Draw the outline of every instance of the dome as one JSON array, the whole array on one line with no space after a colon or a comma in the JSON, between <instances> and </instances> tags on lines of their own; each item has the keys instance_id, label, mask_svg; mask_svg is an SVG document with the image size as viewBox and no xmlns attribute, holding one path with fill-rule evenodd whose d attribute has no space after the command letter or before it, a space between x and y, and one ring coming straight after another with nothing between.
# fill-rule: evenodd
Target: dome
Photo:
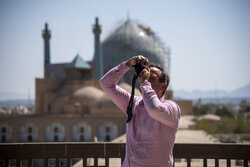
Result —
<instances>
[{"instance_id":1,"label":"dome","mask_svg":"<svg viewBox=\"0 0 250 167\"><path fill-rule=\"evenodd\" d=\"M109 97L105 94L104 94L92 105L95 106L97 108L96 112L102 112L104 113L108 112L112 112L117 113L117 110L120 110ZM126 83L123 82L119 84L119 86L130 93L131 93L131 85L130 85ZM141 96L141 94L139 90L137 89L135 89L135 96Z\"/></svg>"},{"instance_id":2,"label":"dome","mask_svg":"<svg viewBox=\"0 0 250 167\"><path fill-rule=\"evenodd\" d=\"M200 120L216 121L220 121L222 119L218 116L213 114L208 114L201 116L197 119Z\"/></svg>"},{"instance_id":3,"label":"dome","mask_svg":"<svg viewBox=\"0 0 250 167\"><path fill-rule=\"evenodd\" d=\"M119 84L119 86L130 93L131 93L132 86L124 82L123 82ZM135 89L135 96L141 96L141 95L140 91L136 88Z\"/></svg>"},{"instance_id":4,"label":"dome","mask_svg":"<svg viewBox=\"0 0 250 167\"><path fill-rule=\"evenodd\" d=\"M115 105L113 101L105 94L103 96L96 101L97 106L100 107L100 106L106 108L111 108L115 107Z\"/></svg>"},{"instance_id":5,"label":"dome","mask_svg":"<svg viewBox=\"0 0 250 167\"><path fill-rule=\"evenodd\" d=\"M63 112L66 113L90 113L91 111L92 105L96 103L104 94L104 92L92 86L86 86L76 90L71 96L71 97L67 98L70 100L64 102L63 108Z\"/></svg>"},{"instance_id":6,"label":"dome","mask_svg":"<svg viewBox=\"0 0 250 167\"><path fill-rule=\"evenodd\" d=\"M95 113L101 113L105 114L109 113L118 114L122 114L118 112L119 110L119 109L109 97L105 94L103 94L103 96L98 99L98 100L94 102L92 106L94 107L92 108Z\"/></svg>"},{"instance_id":7,"label":"dome","mask_svg":"<svg viewBox=\"0 0 250 167\"><path fill-rule=\"evenodd\" d=\"M73 95L71 96L74 98L79 98L83 100L88 100L93 101L91 100L96 100L103 96L104 93L100 90L94 87L90 86L86 86L86 87L81 88L75 91Z\"/></svg>"},{"instance_id":8,"label":"dome","mask_svg":"<svg viewBox=\"0 0 250 167\"><path fill-rule=\"evenodd\" d=\"M112 32L102 43L103 64L104 72L105 73L113 67L130 58L136 55L142 55L148 58L150 62L154 62L155 64L159 64L165 69L169 72L169 53L168 49L166 49L161 41L151 29L144 26L128 20ZM126 83L131 84L132 77L132 73L125 75L124 80Z\"/></svg>"}]
</instances>

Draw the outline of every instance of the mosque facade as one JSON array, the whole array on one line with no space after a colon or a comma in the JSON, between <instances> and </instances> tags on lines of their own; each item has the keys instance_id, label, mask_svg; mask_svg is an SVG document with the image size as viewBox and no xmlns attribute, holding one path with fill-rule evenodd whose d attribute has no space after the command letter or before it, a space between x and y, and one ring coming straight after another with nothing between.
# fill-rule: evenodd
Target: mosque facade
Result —
<instances>
[{"instance_id":1,"label":"mosque facade","mask_svg":"<svg viewBox=\"0 0 250 167\"><path fill-rule=\"evenodd\" d=\"M98 80L111 68L125 60L135 55L143 55L153 62L162 66L168 71L170 71L170 49L164 47L164 45L151 29L144 26L128 20L116 29L101 43L100 39L101 29L97 17L93 29L95 44L94 59L90 62L86 62L80 55L76 55L74 59L68 63L62 63L52 64L50 61L50 43L51 33L46 23L42 35L44 42L44 78L35 78L36 85L35 106L35 114L31 115L0 115L0 142L73 142L96 141L110 141L125 133L126 129L126 117L105 94L101 89ZM131 88L130 84L131 82L132 71L130 71L119 84L121 87L130 92ZM177 101L181 107L183 114L187 114L192 112L192 101ZM166 98L173 99L173 94L170 89L166 94ZM136 95L140 95L140 91L136 90Z\"/></svg>"}]
</instances>

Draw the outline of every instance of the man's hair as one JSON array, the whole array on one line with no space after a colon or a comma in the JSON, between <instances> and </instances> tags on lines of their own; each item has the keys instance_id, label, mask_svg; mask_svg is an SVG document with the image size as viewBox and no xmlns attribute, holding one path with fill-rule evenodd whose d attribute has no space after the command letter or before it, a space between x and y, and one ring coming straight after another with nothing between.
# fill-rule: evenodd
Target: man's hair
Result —
<instances>
[{"instance_id":1,"label":"man's hair","mask_svg":"<svg viewBox=\"0 0 250 167\"><path fill-rule=\"evenodd\" d=\"M160 71L161 69L161 76L160 74L159 79L160 83L166 83L166 87L163 92L162 95L164 95L168 86L170 81L170 77L169 76L160 65L156 65L156 64L151 63L147 66L150 68L151 67L155 67L159 69Z\"/></svg>"}]
</instances>

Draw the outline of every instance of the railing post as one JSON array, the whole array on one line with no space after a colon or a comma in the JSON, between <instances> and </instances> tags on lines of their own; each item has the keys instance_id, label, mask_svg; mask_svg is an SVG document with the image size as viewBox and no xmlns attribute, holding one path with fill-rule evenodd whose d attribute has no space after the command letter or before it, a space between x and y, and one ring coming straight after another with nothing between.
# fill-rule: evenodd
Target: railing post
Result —
<instances>
[{"instance_id":1,"label":"railing post","mask_svg":"<svg viewBox=\"0 0 250 167\"><path fill-rule=\"evenodd\" d=\"M18 159L20 158L16 159L16 167L20 167L21 165L20 161L22 160Z\"/></svg>"},{"instance_id":2,"label":"railing post","mask_svg":"<svg viewBox=\"0 0 250 167\"><path fill-rule=\"evenodd\" d=\"M69 158L67 158L67 167L71 167L71 159Z\"/></svg>"},{"instance_id":3,"label":"railing post","mask_svg":"<svg viewBox=\"0 0 250 167\"><path fill-rule=\"evenodd\" d=\"M9 159L6 159L6 167L9 167Z\"/></svg>"},{"instance_id":4,"label":"railing post","mask_svg":"<svg viewBox=\"0 0 250 167\"><path fill-rule=\"evenodd\" d=\"M244 159L244 167L248 167L248 160L246 159Z\"/></svg>"},{"instance_id":5,"label":"railing post","mask_svg":"<svg viewBox=\"0 0 250 167\"><path fill-rule=\"evenodd\" d=\"M219 159L215 159L215 167L219 167Z\"/></svg>"},{"instance_id":6,"label":"railing post","mask_svg":"<svg viewBox=\"0 0 250 167\"><path fill-rule=\"evenodd\" d=\"M94 166L98 166L98 158L96 157L94 157Z\"/></svg>"},{"instance_id":7,"label":"railing post","mask_svg":"<svg viewBox=\"0 0 250 167\"><path fill-rule=\"evenodd\" d=\"M231 159L227 159L227 167L231 167Z\"/></svg>"},{"instance_id":8,"label":"railing post","mask_svg":"<svg viewBox=\"0 0 250 167\"><path fill-rule=\"evenodd\" d=\"M28 159L28 167L32 167L33 164L33 160L32 159Z\"/></svg>"},{"instance_id":9,"label":"railing post","mask_svg":"<svg viewBox=\"0 0 250 167\"><path fill-rule=\"evenodd\" d=\"M83 159L83 167L86 167L87 165L87 158L85 156Z\"/></svg>"},{"instance_id":10,"label":"railing post","mask_svg":"<svg viewBox=\"0 0 250 167\"><path fill-rule=\"evenodd\" d=\"M107 157L105 157L105 167L109 167L109 158Z\"/></svg>"},{"instance_id":11,"label":"railing post","mask_svg":"<svg viewBox=\"0 0 250 167\"><path fill-rule=\"evenodd\" d=\"M187 158L187 167L191 167L191 159L189 158Z\"/></svg>"},{"instance_id":12,"label":"railing post","mask_svg":"<svg viewBox=\"0 0 250 167\"><path fill-rule=\"evenodd\" d=\"M59 167L59 158L56 158L56 166L54 167Z\"/></svg>"},{"instance_id":13,"label":"railing post","mask_svg":"<svg viewBox=\"0 0 250 167\"><path fill-rule=\"evenodd\" d=\"M45 158L44 161L44 167L48 167L48 158Z\"/></svg>"},{"instance_id":14,"label":"railing post","mask_svg":"<svg viewBox=\"0 0 250 167\"><path fill-rule=\"evenodd\" d=\"M207 159L205 157L203 160L203 167L207 167Z\"/></svg>"},{"instance_id":15,"label":"railing post","mask_svg":"<svg viewBox=\"0 0 250 167\"><path fill-rule=\"evenodd\" d=\"M121 160L121 165L123 163L124 159L124 157L122 157Z\"/></svg>"}]
</instances>

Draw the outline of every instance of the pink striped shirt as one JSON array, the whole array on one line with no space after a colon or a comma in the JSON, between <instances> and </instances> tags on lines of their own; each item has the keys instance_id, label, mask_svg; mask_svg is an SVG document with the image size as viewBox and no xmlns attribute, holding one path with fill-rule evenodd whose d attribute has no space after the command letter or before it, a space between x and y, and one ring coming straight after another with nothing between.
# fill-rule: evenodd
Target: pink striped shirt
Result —
<instances>
[{"instance_id":1,"label":"pink striped shirt","mask_svg":"<svg viewBox=\"0 0 250 167\"><path fill-rule=\"evenodd\" d=\"M180 117L180 108L176 103L170 100L164 100L164 96L159 99L151 86L150 82L145 82L140 85L142 96L135 96L134 101L132 120L126 125L126 155L122 167L173 167L173 148L176 134ZM130 94L126 91L117 85L118 82L129 69L123 62L106 73L100 80L100 84L102 88L118 107L126 114L126 109L129 102Z\"/></svg>"}]
</instances>

